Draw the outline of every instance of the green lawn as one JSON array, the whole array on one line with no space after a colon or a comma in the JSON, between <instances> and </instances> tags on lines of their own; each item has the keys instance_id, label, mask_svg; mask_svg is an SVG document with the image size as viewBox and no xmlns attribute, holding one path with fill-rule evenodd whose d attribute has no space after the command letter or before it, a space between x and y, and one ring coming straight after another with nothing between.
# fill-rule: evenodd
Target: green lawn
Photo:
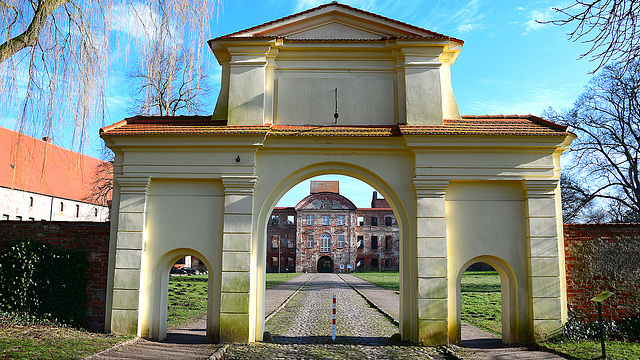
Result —
<instances>
[{"instance_id":1,"label":"green lawn","mask_svg":"<svg viewBox=\"0 0 640 360\"><path fill-rule=\"evenodd\" d=\"M301 273L266 273L266 288L268 289L278 284L301 275Z\"/></svg>"},{"instance_id":2,"label":"green lawn","mask_svg":"<svg viewBox=\"0 0 640 360\"><path fill-rule=\"evenodd\" d=\"M578 340L568 341L567 340L561 341L557 340L543 342L540 344L558 352L569 356L572 358L582 360L601 359L601 345L599 341ZM640 344L627 342L613 341L606 341L605 346L606 347L607 359L616 360L635 360L640 359Z\"/></svg>"},{"instance_id":3,"label":"green lawn","mask_svg":"<svg viewBox=\"0 0 640 360\"><path fill-rule=\"evenodd\" d=\"M399 291L399 272L378 272L371 271L367 272L356 272L351 274L357 277L389 290Z\"/></svg>"},{"instance_id":4,"label":"green lawn","mask_svg":"<svg viewBox=\"0 0 640 360\"><path fill-rule=\"evenodd\" d=\"M6 322L6 319L0 318L0 359L82 359L123 342L134 338L134 336L129 336L93 333L69 327L53 325L19 325Z\"/></svg>"},{"instance_id":5,"label":"green lawn","mask_svg":"<svg viewBox=\"0 0 640 360\"><path fill-rule=\"evenodd\" d=\"M171 276L169 280L168 299L167 328L171 328L183 325L202 318L207 312L207 293L208 275L193 275L191 276Z\"/></svg>"},{"instance_id":6,"label":"green lawn","mask_svg":"<svg viewBox=\"0 0 640 360\"><path fill-rule=\"evenodd\" d=\"M461 282L461 320L465 322L498 335L501 335L501 292L500 278L498 273L494 271L466 271L463 276Z\"/></svg>"}]
</instances>

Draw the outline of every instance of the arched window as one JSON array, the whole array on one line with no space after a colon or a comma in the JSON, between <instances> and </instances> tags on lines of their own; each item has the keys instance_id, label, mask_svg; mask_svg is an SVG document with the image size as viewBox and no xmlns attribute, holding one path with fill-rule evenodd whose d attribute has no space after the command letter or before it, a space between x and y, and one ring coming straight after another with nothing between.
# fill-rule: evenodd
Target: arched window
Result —
<instances>
[{"instance_id":1,"label":"arched window","mask_svg":"<svg viewBox=\"0 0 640 360\"><path fill-rule=\"evenodd\" d=\"M321 252L329 252L330 250L331 237L328 233L324 233L321 237Z\"/></svg>"}]
</instances>

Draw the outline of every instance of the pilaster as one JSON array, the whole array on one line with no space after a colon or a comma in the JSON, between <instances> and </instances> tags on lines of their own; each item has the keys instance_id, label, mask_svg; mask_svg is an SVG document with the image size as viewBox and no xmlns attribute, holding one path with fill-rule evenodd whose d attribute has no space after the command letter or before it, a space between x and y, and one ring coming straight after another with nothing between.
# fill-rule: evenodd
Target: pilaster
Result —
<instances>
[{"instance_id":1,"label":"pilaster","mask_svg":"<svg viewBox=\"0 0 640 360\"><path fill-rule=\"evenodd\" d=\"M560 240L562 235L558 233L558 223L559 219L556 208L555 191L558 185L558 180L525 180L529 249L529 259L532 301L532 307L534 334L536 340L545 338L552 335L562 327L562 317L563 309L566 305L563 300L562 291L562 281L565 270L562 268Z\"/></svg>"},{"instance_id":2,"label":"pilaster","mask_svg":"<svg viewBox=\"0 0 640 360\"><path fill-rule=\"evenodd\" d=\"M417 250L416 254L417 270L417 298L418 336L420 342L430 346L448 343L448 270L446 224L445 190L448 185L448 180L425 180L414 178L413 183L416 192L417 204Z\"/></svg>"},{"instance_id":3,"label":"pilaster","mask_svg":"<svg viewBox=\"0 0 640 360\"><path fill-rule=\"evenodd\" d=\"M265 94L266 78L267 54L270 49L270 45L257 46L235 46L226 48L230 53L229 71L230 75L233 80L229 84L228 121L228 125L263 125L265 114Z\"/></svg>"},{"instance_id":4,"label":"pilaster","mask_svg":"<svg viewBox=\"0 0 640 360\"><path fill-rule=\"evenodd\" d=\"M137 334L139 329L138 325L138 312L141 304L139 302L141 270L144 259L144 231L148 190L150 181L149 177L131 178L118 177L117 181L120 197L117 226L114 273L111 324L111 331L118 333L131 334Z\"/></svg>"},{"instance_id":5,"label":"pilaster","mask_svg":"<svg viewBox=\"0 0 640 360\"><path fill-rule=\"evenodd\" d=\"M246 343L250 342L250 275L253 219L253 204L254 190L258 178L254 176L222 176L225 194L221 286L220 319L220 342L239 342Z\"/></svg>"},{"instance_id":6,"label":"pilaster","mask_svg":"<svg viewBox=\"0 0 640 360\"><path fill-rule=\"evenodd\" d=\"M402 52L404 56L404 95L405 123L408 125L443 125L442 91L440 73L440 69L441 65L440 58L443 48L439 47L403 47Z\"/></svg>"}]
</instances>

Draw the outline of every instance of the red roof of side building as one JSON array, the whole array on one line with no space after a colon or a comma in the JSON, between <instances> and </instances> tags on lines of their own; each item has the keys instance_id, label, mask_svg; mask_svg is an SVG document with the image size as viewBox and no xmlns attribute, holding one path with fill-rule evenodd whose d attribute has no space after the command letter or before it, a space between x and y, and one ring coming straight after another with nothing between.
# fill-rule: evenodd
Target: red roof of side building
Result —
<instances>
[{"instance_id":1,"label":"red roof of side building","mask_svg":"<svg viewBox=\"0 0 640 360\"><path fill-rule=\"evenodd\" d=\"M406 135L449 135L514 136L565 136L569 134L566 126L556 124L536 116L530 115L487 115L479 116L464 116L460 119L445 119L443 125L335 125L325 126L303 125L271 125L227 126L225 121L213 121L210 116L140 116L129 118L100 130L102 135L170 135L179 134L228 135L233 134L240 135L261 134L273 136L312 136L383 137Z\"/></svg>"},{"instance_id":2,"label":"red roof of side building","mask_svg":"<svg viewBox=\"0 0 640 360\"><path fill-rule=\"evenodd\" d=\"M91 193L91 188L96 178L99 165L107 163L101 160L65 149L45 141L38 139L4 128L0 127L0 186L40 194L78 201L103 205L107 204L88 200Z\"/></svg>"}]
</instances>

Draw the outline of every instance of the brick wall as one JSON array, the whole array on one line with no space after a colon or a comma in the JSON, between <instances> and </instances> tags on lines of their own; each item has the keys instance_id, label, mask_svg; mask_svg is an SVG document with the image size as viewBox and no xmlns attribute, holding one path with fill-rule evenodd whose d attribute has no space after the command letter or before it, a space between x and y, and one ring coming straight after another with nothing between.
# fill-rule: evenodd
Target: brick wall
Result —
<instances>
[{"instance_id":1,"label":"brick wall","mask_svg":"<svg viewBox=\"0 0 640 360\"><path fill-rule=\"evenodd\" d=\"M89 267L89 273L87 289L88 304L85 323L87 329L95 331L103 331L105 320L105 305L110 223L106 222L100 222L26 221L0 221L0 248L7 244L19 240L37 240L59 248L83 250L87 252Z\"/></svg>"},{"instance_id":2,"label":"brick wall","mask_svg":"<svg viewBox=\"0 0 640 360\"><path fill-rule=\"evenodd\" d=\"M569 308L585 320L597 320L597 308L591 298L603 291L610 291L616 294L603 303L603 317L619 321L624 317L640 315L640 224L564 224L564 231L566 269L567 271L567 293Z\"/></svg>"}]
</instances>

